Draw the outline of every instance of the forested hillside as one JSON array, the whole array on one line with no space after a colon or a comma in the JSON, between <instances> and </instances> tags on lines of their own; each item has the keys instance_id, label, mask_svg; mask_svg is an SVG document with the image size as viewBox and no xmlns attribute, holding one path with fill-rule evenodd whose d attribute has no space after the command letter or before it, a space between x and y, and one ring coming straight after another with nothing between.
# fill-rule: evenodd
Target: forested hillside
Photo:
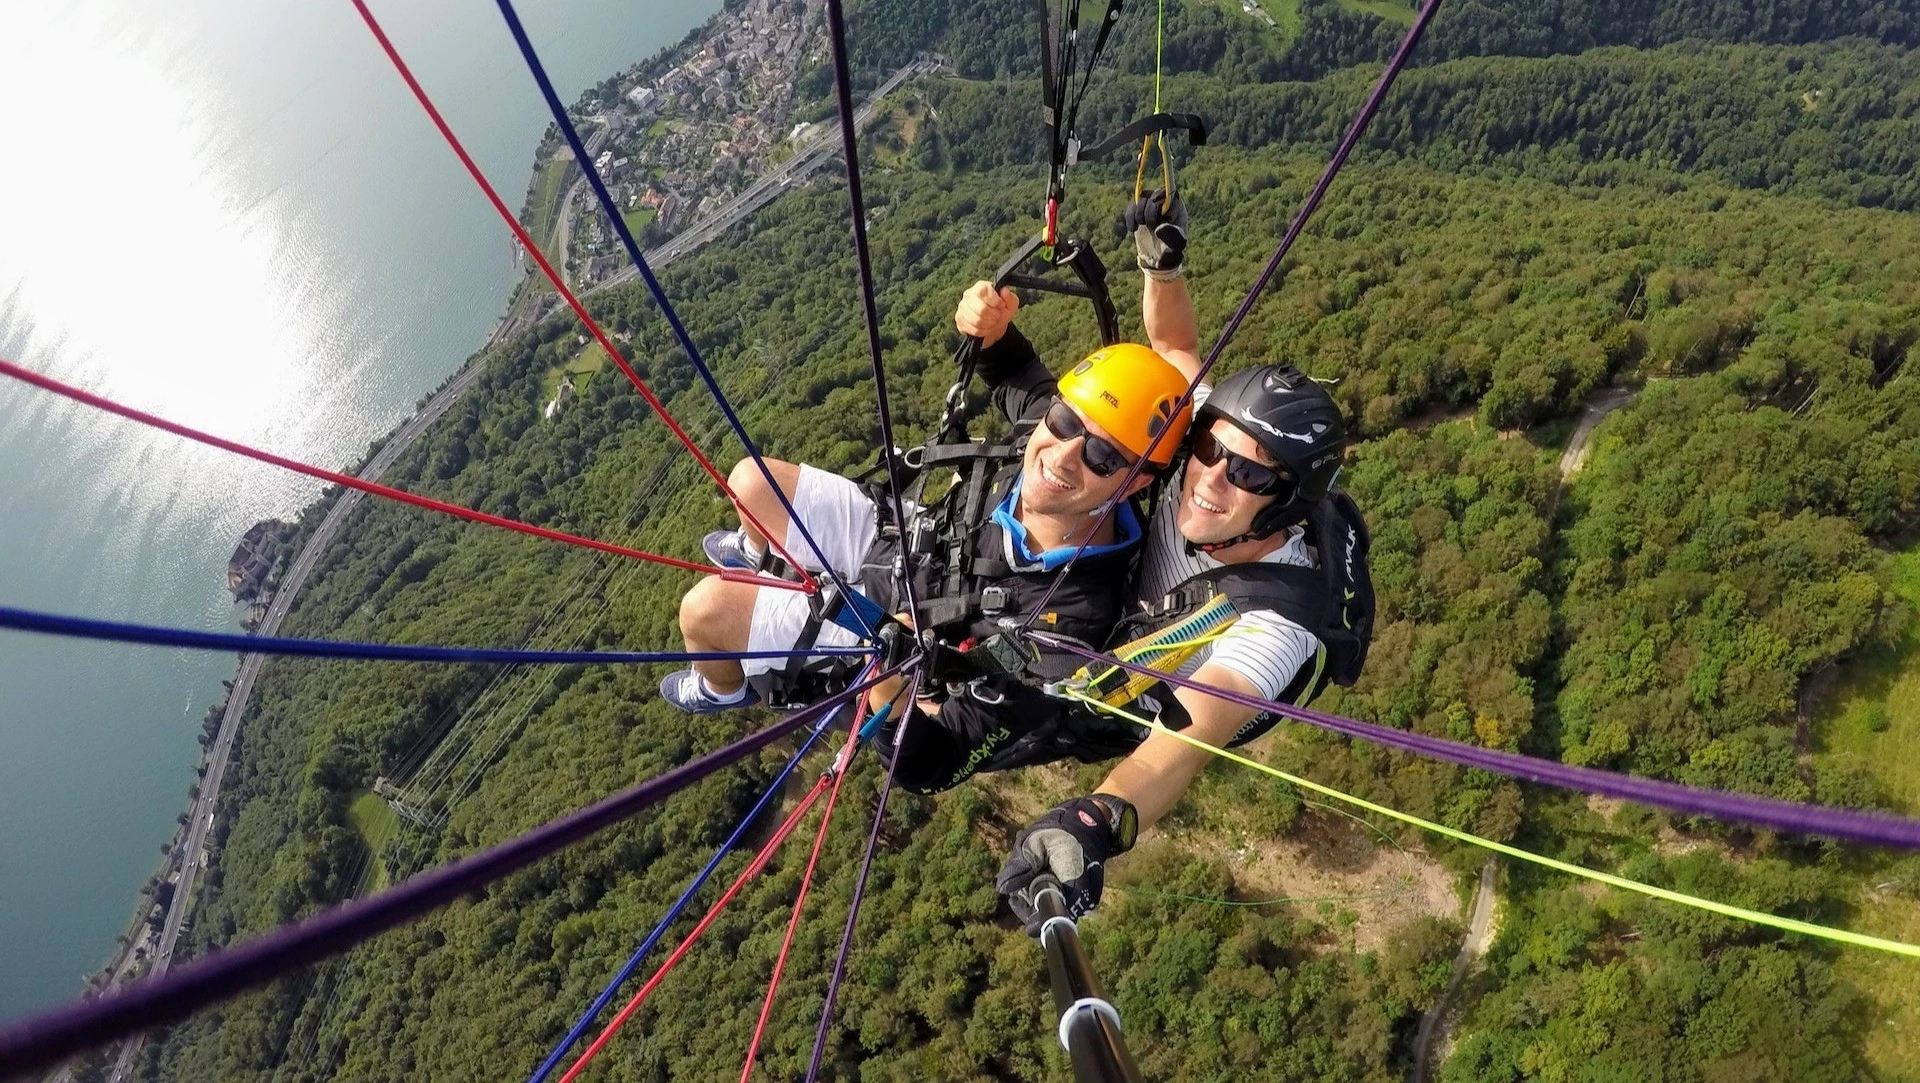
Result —
<instances>
[{"instance_id":1,"label":"forested hillside","mask_svg":"<svg viewBox=\"0 0 1920 1083\"><path fill-rule=\"evenodd\" d=\"M1443 10L1431 41L1222 364L1288 360L1329 381L1363 437L1343 478L1372 523L1381 621L1365 678L1317 706L1423 733L1709 786L1919 814L1920 708L1865 683L1873 757L1819 707L1827 681L1920 670L1910 556L1920 515L1919 3L1479 2ZM1335 815L1283 785L1216 766L1141 851L1124 857L1086 939L1149 1079L1398 1081L1408 1076L1419 1019L1448 981L1479 850ZM573 667L537 672L282 660L267 665L224 793L191 948L201 953L522 831L739 736L754 717L687 718L656 702L654 669ZM327 965L203 1014L149 1047L141 1078L191 1081L494 1079L529 1073L768 783L790 746ZM1847 1080L1920 1078L1920 968L1507 865L1491 955L1466 988L1445 1080ZM987 780L935 799L894 797L829 1051L837 1080L1064 1080L1039 953L1002 908L990 882L1012 832L1037 810L1098 780L1094 767ZM888 369L905 434L924 435L949 381L953 299L1035 228L1040 189L1031 10L934 0L872 0L852 27L865 72L928 46L951 55L958 75L906 93L932 109L872 135L894 164L866 178ZM1920 938L1920 860L1592 802L1292 727L1264 739L1254 753L1291 772L1486 837L1730 903L1907 939ZM576 326L556 317L489 357L484 381L400 462L389 481L492 512L690 558L729 509L617 372L604 367L549 421L540 415L559 371L594 367ZM1169 103L1216 119L1215 145L1183 157L1202 328L1220 327L1297 207L1401 27L1347 6L1305 0L1274 30L1227 6L1169 3ZM676 647L675 608L691 577L369 502L303 594L287 634L383 640L644 649ZM872 461L877 426L840 182L796 189L662 277L683 318L767 453L849 471ZM734 1079L804 862L794 846L742 896L586 1077L605 1080ZM870 757L848 782L762 1057L760 1079L800 1078L880 779ZM630 289L593 304L688 430L725 460L739 452L644 292ZM1077 171L1067 217L1115 269L1124 327L1139 326L1130 251L1114 223L1133 173L1118 165ZM1152 10L1128 13L1088 126L1103 133L1147 100ZM1054 298L1023 307L1020 322L1045 356L1065 363L1095 338L1082 304ZM1583 469L1563 472L1560 453L1586 401L1608 387L1637 396L1597 428ZM447 811L437 831L394 824L366 791L384 776Z\"/></svg>"}]
</instances>

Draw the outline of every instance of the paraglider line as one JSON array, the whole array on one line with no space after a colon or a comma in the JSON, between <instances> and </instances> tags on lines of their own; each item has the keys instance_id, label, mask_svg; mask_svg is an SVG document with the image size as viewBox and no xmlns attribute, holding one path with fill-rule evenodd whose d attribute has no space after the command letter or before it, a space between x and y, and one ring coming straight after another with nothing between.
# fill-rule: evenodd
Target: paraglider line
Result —
<instances>
[{"instance_id":1,"label":"paraglider line","mask_svg":"<svg viewBox=\"0 0 1920 1083\"><path fill-rule=\"evenodd\" d=\"M1383 103L1386 96L1444 0L1427 0L1392 58L1258 278L1225 327L1170 415L1176 417L1190 406L1199 387L1213 367L1270 282ZM1046 607L1073 566L1114 513L1153 454L1172 429L1168 427L1155 434L1108 501L1086 538L1062 566L1022 626L1029 628Z\"/></svg>"},{"instance_id":2,"label":"paraglider line","mask_svg":"<svg viewBox=\"0 0 1920 1083\"><path fill-rule=\"evenodd\" d=\"M1094 709L1122 717L1154 732L1164 733L1197 749L1309 790L1446 837L1539 866L1661 900L1771 928L1898 955L1920 958L1920 946L1770 914L1679 892L1554 859L1453 828L1359 798L1205 742L1090 697L1072 695Z\"/></svg>"},{"instance_id":3,"label":"paraglider line","mask_svg":"<svg viewBox=\"0 0 1920 1083\"><path fill-rule=\"evenodd\" d=\"M1032 638L1045 645L1099 663L1112 665L1262 712L1276 714L1326 730L1429 758L1572 791L1630 800L1689 816L1699 815L1800 834L1813 834L1904 849L1920 849L1920 821L1858 811L1699 788L1594 769L1433 737L1351 719L1212 686L1168 673L1163 673L1089 649L1072 640L1035 631Z\"/></svg>"},{"instance_id":4,"label":"paraglider line","mask_svg":"<svg viewBox=\"0 0 1920 1083\"><path fill-rule=\"evenodd\" d=\"M603 349L690 454L762 536L767 538L770 547L798 571L805 592L813 593L818 586L809 573L791 558L778 538L764 528L741 503L721 473L691 439L573 293L481 171L433 103L363 0L351 0L384 53L474 181L556 290ZM698 356L688 351L698 365Z\"/></svg>"},{"instance_id":5,"label":"paraglider line","mask_svg":"<svg viewBox=\"0 0 1920 1083\"><path fill-rule=\"evenodd\" d=\"M380 894L325 910L311 917L190 962L159 977L137 982L107 995L80 1000L0 1028L0 1079L53 1066L81 1051L187 1017L195 1011L354 946L427 913L618 823L780 740L917 661L916 657L751 735L652 778L624 792L550 822L512 840L412 878Z\"/></svg>"},{"instance_id":6,"label":"paraglider line","mask_svg":"<svg viewBox=\"0 0 1920 1083\"><path fill-rule=\"evenodd\" d=\"M841 0L827 0L826 15L832 55L843 157L847 167L847 182L851 224L871 366L875 383L876 404L882 458L888 477L894 524L904 533L908 524L901 495L903 484L890 409L890 397L884 369L875 284L871 262L856 121ZM909 614L920 614L913 578L902 561L896 573Z\"/></svg>"},{"instance_id":7,"label":"paraglider line","mask_svg":"<svg viewBox=\"0 0 1920 1083\"><path fill-rule=\"evenodd\" d=\"M556 651L376 643L220 633L87 618L0 606L0 628L95 640L249 654L401 662L507 664L642 664L779 658L817 655L866 656L873 653L872 648L813 648L785 651L691 652Z\"/></svg>"},{"instance_id":8,"label":"paraglider line","mask_svg":"<svg viewBox=\"0 0 1920 1083\"><path fill-rule=\"evenodd\" d=\"M791 522L826 573L844 592L851 589L829 562L786 493L776 479L690 335L653 272L572 121L509 0L497 0L499 8L520 51L543 96L555 122L571 148L602 209L675 336L725 418ZM856 609L855 616L869 639L875 635L875 630ZM743 505L728 491L744 518L752 518ZM757 520L753 525L771 540Z\"/></svg>"},{"instance_id":9,"label":"paraglider line","mask_svg":"<svg viewBox=\"0 0 1920 1083\"><path fill-rule=\"evenodd\" d=\"M769 804L775 800L804 757L839 717L844 702L812 729L795 754L775 777L756 803L657 924L626 963L561 1041L529 1078L528 1083L542 1083L585 1033L672 925L688 907L699 890L711 877L725 858L739 843Z\"/></svg>"},{"instance_id":10,"label":"paraglider line","mask_svg":"<svg viewBox=\"0 0 1920 1083\"><path fill-rule=\"evenodd\" d=\"M805 590L805 585L730 569L726 570L557 531L419 495L268 452L192 428L122 404L1 359L0 374L101 410L193 441L334 484L398 502L537 537L694 572L718 575L724 579L789 590Z\"/></svg>"},{"instance_id":11,"label":"paraglider line","mask_svg":"<svg viewBox=\"0 0 1920 1083\"><path fill-rule=\"evenodd\" d=\"M858 734L861 718L858 714L839 762L831 773L833 782L811 852L797 894L749 1045L739 1083L749 1083L760 1046L776 999L792 944L814 877L818 862L833 816L840 790L849 772L846 768L859 746Z\"/></svg>"},{"instance_id":12,"label":"paraglider line","mask_svg":"<svg viewBox=\"0 0 1920 1083\"><path fill-rule=\"evenodd\" d=\"M821 1015L804 1083L815 1083L821 1066L837 1000L837 994L845 976L858 917L864 898L890 796L894 787L899 757L897 751L888 756L888 770L876 807L870 831L852 893L842 937L825 992ZM908 674L908 687L917 686L922 674L923 661L914 665ZM916 713L910 705L902 712L899 731L902 735ZM884 740L887 733L882 729L873 739Z\"/></svg>"},{"instance_id":13,"label":"paraglider line","mask_svg":"<svg viewBox=\"0 0 1920 1083\"><path fill-rule=\"evenodd\" d=\"M560 1083L571 1083L592 1061L685 956L745 885L760 873L773 855L793 832L804 815L825 790L833 776L824 773L742 872L648 980L561 1078Z\"/></svg>"}]
</instances>

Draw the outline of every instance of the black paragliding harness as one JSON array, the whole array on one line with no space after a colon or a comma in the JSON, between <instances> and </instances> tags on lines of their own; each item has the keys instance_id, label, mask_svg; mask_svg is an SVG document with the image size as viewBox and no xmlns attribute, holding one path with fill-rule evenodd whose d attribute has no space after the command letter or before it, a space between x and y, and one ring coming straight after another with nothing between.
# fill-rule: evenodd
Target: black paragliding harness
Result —
<instances>
[{"instance_id":1,"label":"black paragliding harness","mask_svg":"<svg viewBox=\"0 0 1920 1083\"><path fill-rule=\"evenodd\" d=\"M869 488L880 517L878 537L858 580L871 597L848 598L823 585L796 648L810 647L828 620L852 628L844 609L855 604L879 634L887 665L917 644L928 654L920 693L936 700L969 688L977 698L991 696L990 681L1027 679L1040 654L1036 645L1014 632L1025 624L1020 581L983 536L996 533L990 514L1016 478L1035 420L1019 421L1002 441L974 441L968 429L980 406L968 402L983 343L970 336L954 351L957 378L946 394L942 415L925 444L899 452L901 496L907 523L893 523L883 455L853 479ZM1111 0L1081 74L1077 59L1080 0L1064 0L1061 29L1054 28L1047 0L1040 0L1042 28L1043 117L1049 129L1049 168L1043 230L1023 243L996 271L991 281L996 290L1010 287L1082 298L1092 304L1102 346L1120 341L1118 316L1109 291L1107 268L1085 239L1059 237L1058 218L1069 166L1159 135L1171 194L1171 166L1165 162L1164 132L1185 130L1192 145L1205 145L1208 125L1197 114L1157 112L1137 119L1094 147L1082 149L1073 128L1097 61L1121 12L1124 0ZM756 683L764 700L774 706L803 706L845 684L851 668L843 662L795 656L784 669ZM907 606L896 585L911 576L919 606L911 630L892 616ZM931 474L943 468L955 471L954 483L931 503L923 502ZM759 570L788 578L799 577L778 558L769 555Z\"/></svg>"}]
</instances>

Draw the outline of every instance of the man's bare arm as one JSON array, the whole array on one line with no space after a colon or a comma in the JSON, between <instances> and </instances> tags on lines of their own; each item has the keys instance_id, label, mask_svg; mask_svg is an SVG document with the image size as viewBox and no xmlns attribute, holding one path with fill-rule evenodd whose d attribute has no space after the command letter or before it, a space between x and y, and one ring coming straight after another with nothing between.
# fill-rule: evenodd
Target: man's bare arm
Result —
<instances>
[{"instance_id":1,"label":"man's bare arm","mask_svg":"<svg viewBox=\"0 0 1920 1083\"><path fill-rule=\"evenodd\" d=\"M1124 798L1135 807L1143 830L1165 815L1179 801L1191 783L1213 757L1211 753L1195 747L1167 733L1156 731L1111 772L1096 792ZM1222 747L1258 713L1251 709L1183 687L1174 694L1193 720L1184 733L1211 745ZM1251 695L1259 695L1261 691L1239 674L1218 666L1204 665L1192 676L1193 681Z\"/></svg>"},{"instance_id":2,"label":"man's bare arm","mask_svg":"<svg viewBox=\"0 0 1920 1083\"><path fill-rule=\"evenodd\" d=\"M1197 317L1185 279L1161 280L1145 275L1143 290L1143 322L1150 346L1178 368L1190 382L1198 374L1201 362L1198 352Z\"/></svg>"}]
</instances>

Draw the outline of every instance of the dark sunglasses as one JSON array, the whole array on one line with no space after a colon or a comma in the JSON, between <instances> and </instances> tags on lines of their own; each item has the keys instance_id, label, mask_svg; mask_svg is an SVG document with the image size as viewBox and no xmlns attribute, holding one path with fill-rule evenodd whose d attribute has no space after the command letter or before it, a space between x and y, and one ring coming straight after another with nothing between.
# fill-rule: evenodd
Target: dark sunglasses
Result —
<instances>
[{"instance_id":1,"label":"dark sunglasses","mask_svg":"<svg viewBox=\"0 0 1920 1083\"><path fill-rule=\"evenodd\" d=\"M1274 468L1229 451L1206 429L1196 431L1190 442L1191 455L1196 462L1209 467L1226 460L1226 480L1235 487L1255 495L1278 496L1291 493L1297 483L1292 477Z\"/></svg>"},{"instance_id":2,"label":"dark sunglasses","mask_svg":"<svg viewBox=\"0 0 1920 1083\"><path fill-rule=\"evenodd\" d=\"M1084 438L1080 453L1083 461L1094 474L1104 479L1133 467L1136 460L1106 440L1090 432L1081 416L1063 400L1055 398L1049 406L1044 418L1045 425L1056 438L1063 442Z\"/></svg>"}]
</instances>

